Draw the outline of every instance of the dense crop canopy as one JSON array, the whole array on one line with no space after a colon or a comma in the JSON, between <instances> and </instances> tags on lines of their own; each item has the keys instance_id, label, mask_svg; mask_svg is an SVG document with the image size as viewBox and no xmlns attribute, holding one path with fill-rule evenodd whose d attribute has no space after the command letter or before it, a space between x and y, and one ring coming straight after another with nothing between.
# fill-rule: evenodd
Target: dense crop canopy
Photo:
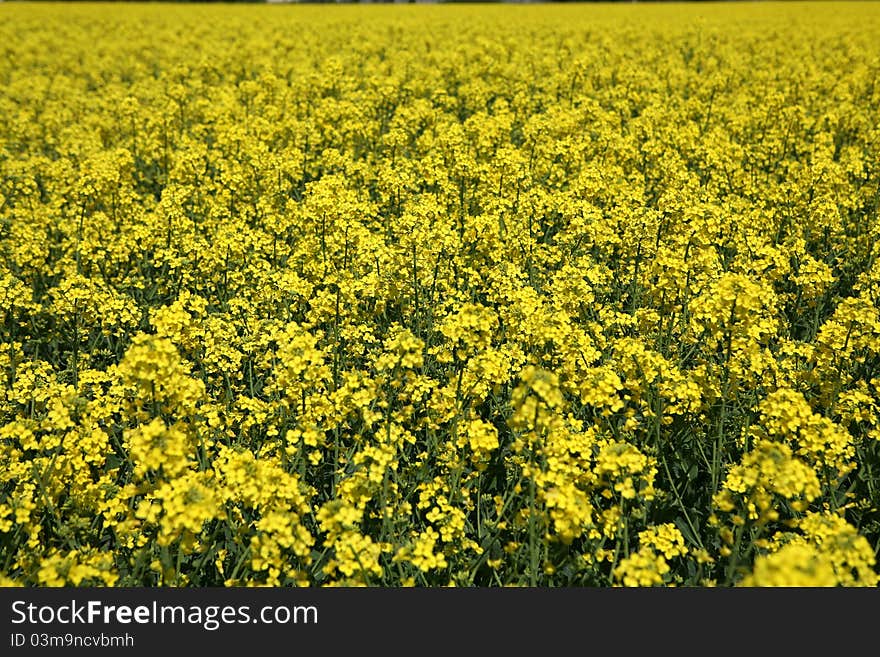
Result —
<instances>
[{"instance_id":1,"label":"dense crop canopy","mask_svg":"<svg viewBox=\"0 0 880 657\"><path fill-rule=\"evenodd\" d=\"M880 528L880 223L880 6L873 4L750 4L740 5L453 7L0 5L0 459L0 583L31 585L793 585L876 585Z\"/></svg>"}]
</instances>

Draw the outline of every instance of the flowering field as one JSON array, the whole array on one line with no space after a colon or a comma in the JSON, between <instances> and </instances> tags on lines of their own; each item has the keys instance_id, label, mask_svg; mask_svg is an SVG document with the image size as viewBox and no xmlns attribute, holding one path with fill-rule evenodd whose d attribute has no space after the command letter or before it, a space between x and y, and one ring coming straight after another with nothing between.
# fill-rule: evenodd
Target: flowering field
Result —
<instances>
[{"instance_id":1,"label":"flowering field","mask_svg":"<svg viewBox=\"0 0 880 657\"><path fill-rule=\"evenodd\" d=\"M0 494L0 585L368 585L372 586L877 585L880 538L880 6L875 3L762 5L337 7L0 5Z\"/></svg>"}]
</instances>

